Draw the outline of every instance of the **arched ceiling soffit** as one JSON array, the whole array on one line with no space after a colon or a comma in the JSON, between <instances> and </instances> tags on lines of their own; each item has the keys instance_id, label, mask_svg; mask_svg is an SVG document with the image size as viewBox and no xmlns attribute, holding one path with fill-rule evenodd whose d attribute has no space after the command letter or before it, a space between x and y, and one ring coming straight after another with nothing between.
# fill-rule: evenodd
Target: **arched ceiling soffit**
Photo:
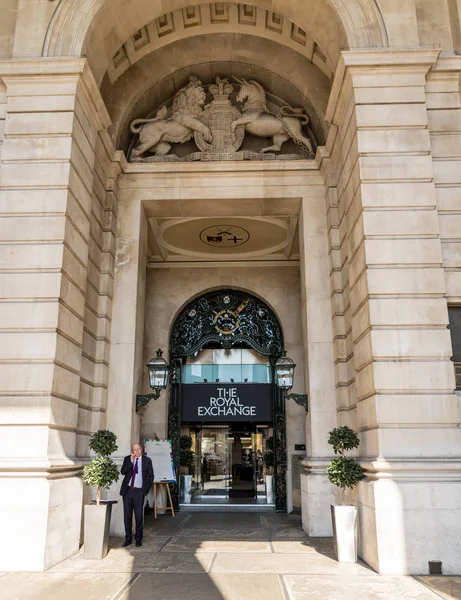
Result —
<instances>
[{"instance_id":1,"label":"arched ceiling soffit","mask_svg":"<svg viewBox=\"0 0 461 600\"><path fill-rule=\"evenodd\" d=\"M268 40L247 36L239 36L243 50L233 50L232 34L219 34L215 36L199 36L180 41L143 58L112 85L106 77L101 90L112 121L111 136L117 147L126 150L132 135L129 130L129 123L136 118L143 118L171 98L188 80L189 75L195 75L205 83L212 83L217 75L228 77L255 79L261 83L267 91L290 105L304 107L311 120L311 128L318 143L323 143L326 137L324 116L330 92L331 81L315 66L297 53Z\"/></svg>"},{"instance_id":2,"label":"arched ceiling soffit","mask_svg":"<svg viewBox=\"0 0 461 600\"><path fill-rule=\"evenodd\" d=\"M125 44L130 44L136 36L138 43L142 43L144 28L159 37L158 27L162 29L166 16L179 11L189 19L194 7L201 6L200 19L209 22L209 28L214 27L209 16L214 7L220 12L223 7L228 8L232 14L237 14L237 23L241 31L245 26L239 19L239 14L256 9L256 25L248 25L266 30L266 18L269 24L273 23L275 30L282 22L281 42L284 35L289 35L291 42L291 34L287 34L294 24L294 35L302 35L300 31L304 32L306 39L312 39L329 64L334 70L342 48L379 47L388 46L385 25L375 0L253 0L251 5L232 2L210 4L207 0L97 0L61 0L49 25L43 47L43 56L64 56L87 55L96 79L100 82L120 48Z\"/></svg>"}]
</instances>

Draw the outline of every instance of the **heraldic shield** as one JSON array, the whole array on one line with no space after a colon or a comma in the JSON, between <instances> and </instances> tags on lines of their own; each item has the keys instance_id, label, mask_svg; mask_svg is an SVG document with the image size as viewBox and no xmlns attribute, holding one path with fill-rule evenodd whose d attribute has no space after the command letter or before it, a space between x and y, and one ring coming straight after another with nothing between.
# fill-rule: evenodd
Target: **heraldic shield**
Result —
<instances>
[{"instance_id":1,"label":"heraldic shield","mask_svg":"<svg viewBox=\"0 0 461 600\"><path fill-rule=\"evenodd\" d=\"M207 153L234 153L239 149L243 141L245 134L245 126L241 125L236 128L235 135L232 131L231 126L232 122L241 117L241 112L231 104L229 97L233 90L233 86L229 84L227 79L223 79L216 77L216 84L209 85L209 90L214 97L213 101L206 106L200 118L212 131L213 137L211 143L206 142L201 132L195 130L194 137L195 143L202 152Z\"/></svg>"}]
</instances>

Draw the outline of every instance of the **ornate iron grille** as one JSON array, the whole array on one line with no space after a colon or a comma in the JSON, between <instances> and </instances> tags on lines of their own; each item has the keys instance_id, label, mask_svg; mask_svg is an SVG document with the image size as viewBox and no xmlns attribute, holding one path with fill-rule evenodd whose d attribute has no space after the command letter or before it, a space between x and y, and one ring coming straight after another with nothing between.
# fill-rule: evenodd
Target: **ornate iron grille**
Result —
<instances>
[{"instance_id":1,"label":"ornate iron grille","mask_svg":"<svg viewBox=\"0 0 461 600\"><path fill-rule=\"evenodd\" d=\"M281 356L283 349L283 337L279 321L271 309L259 299L244 292L232 290L224 290L210 292L188 304L180 313L174 325L170 341L170 357L181 357L193 355L212 342L223 348L228 349L237 344L246 344L261 354L276 357Z\"/></svg>"}]
</instances>

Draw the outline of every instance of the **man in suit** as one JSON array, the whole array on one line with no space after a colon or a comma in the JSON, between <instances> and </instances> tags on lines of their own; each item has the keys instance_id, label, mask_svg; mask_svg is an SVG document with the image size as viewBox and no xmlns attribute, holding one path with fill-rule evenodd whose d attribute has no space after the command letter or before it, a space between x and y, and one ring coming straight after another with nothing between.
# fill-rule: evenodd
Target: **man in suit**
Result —
<instances>
[{"instance_id":1,"label":"man in suit","mask_svg":"<svg viewBox=\"0 0 461 600\"><path fill-rule=\"evenodd\" d=\"M125 536L125 540L122 546L126 547L132 543L132 516L134 510L136 527L135 534L136 547L142 547L143 529L143 515L144 499L147 494L153 485L154 477L152 462L150 458L142 454L142 448L140 444L132 444L132 454L125 457L121 470L121 474L125 476L120 490L120 494L123 498L124 512Z\"/></svg>"}]
</instances>

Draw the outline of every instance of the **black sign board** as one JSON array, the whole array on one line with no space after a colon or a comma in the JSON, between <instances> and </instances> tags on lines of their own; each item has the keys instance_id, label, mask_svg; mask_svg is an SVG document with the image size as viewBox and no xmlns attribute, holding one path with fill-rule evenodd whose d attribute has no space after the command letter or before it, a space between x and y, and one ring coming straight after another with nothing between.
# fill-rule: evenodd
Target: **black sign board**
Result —
<instances>
[{"instance_id":1,"label":"black sign board","mask_svg":"<svg viewBox=\"0 0 461 600\"><path fill-rule=\"evenodd\" d=\"M182 422L243 422L247 421L268 422L272 421L271 384L251 383L197 383L183 385L182 406Z\"/></svg>"}]
</instances>

